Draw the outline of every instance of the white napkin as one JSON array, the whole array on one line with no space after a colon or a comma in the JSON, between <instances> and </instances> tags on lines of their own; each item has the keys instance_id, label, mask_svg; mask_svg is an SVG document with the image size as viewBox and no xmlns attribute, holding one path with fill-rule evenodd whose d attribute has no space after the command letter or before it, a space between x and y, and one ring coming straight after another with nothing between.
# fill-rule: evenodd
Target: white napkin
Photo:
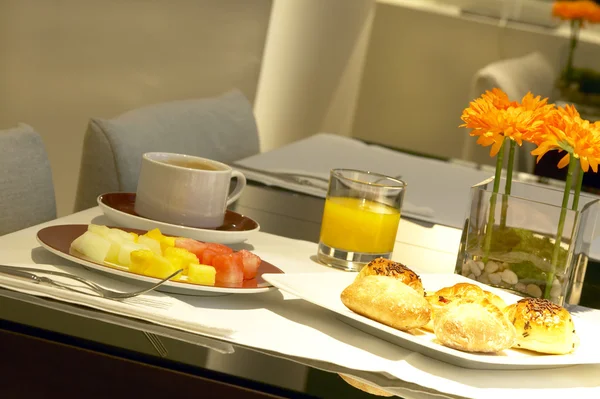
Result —
<instances>
[{"instance_id":1,"label":"white napkin","mask_svg":"<svg viewBox=\"0 0 600 399\"><path fill-rule=\"evenodd\" d=\"M328 179L330 170L336 168L347 168L371 171L390 176L398 176L407 183L402 211L403 215L430 222L462 228L470 197L470 187L492 176L489 172L478 170L470 166L407 154L374 145L369 145L354 139L326 133L320 133L271 151L253 156L236 162L242 172L249 178L263 183L317 196L324 197L325 191L288 182L254 172L245 172L242 167L268 171L299 172Z\"/></svg>"},{"instance_id":2,"label":"white napkin","mask_svg":"<svg viewBox=\"0 0 600 399\"><path fill-rule=\"evenodd\" d=\"M37 284L24 279L0 273L0 286L9 289L33 295L86 306L104 311L147 321L160 325L185 331L219 338L231 335L235 332L229 321L220 319L218 313L195 308L171 296L154 291L133 298L122 300L112 300L58 288L43 284ZM6 266L28 267L74 274L94 282L105 288L123 292L135 291L145 287L134 284L122 282L78 267L12 263ZM48 277L63 284L67 284L78 290L94 293L83 284L68 278L35 272L36 275Z\"/></svg>"}]
</instances>

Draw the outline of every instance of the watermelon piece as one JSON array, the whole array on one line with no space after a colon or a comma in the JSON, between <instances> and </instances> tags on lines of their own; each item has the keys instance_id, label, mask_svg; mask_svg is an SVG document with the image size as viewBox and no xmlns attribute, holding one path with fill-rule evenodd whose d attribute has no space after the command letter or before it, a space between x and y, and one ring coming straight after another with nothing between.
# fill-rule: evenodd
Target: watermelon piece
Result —
<instances>
[{"instance_id":1,"label":"watermelon piece","mask_svg":"<svg viewBox=\"0 0 600 399\"><path fill-rule=\"evenodd\" d=\"M232 253L228 254L219 254L214 257L212 266L216 269L216 275L215 279L216 283L225 284L231 286L241 286L244 278L242 259L241 255L237 253Z\"/></svg>"},{"instance_id":2,"label":"watermelon piece","mask_svg":"<svg viewBox=\"0 0 600 399\"><path fill-rule=\"evenodd\" d=\"M208 249L212 250L220 254L229 254L234 252L233 249L225 245L216 243L206 243Z\"/></svg>"},{"instance_id":3,"label":"watermelon piece","mask_svg":"<svg viewBox=\"0 0 600 399\"><path fill-rule=\"evenodd\" d=\"M190 252L194 254L201 262L204 250L208 248L208 244L193 239L187 238L177 238L175 241L175 247L185 249Z\"/></svg>"},{"instance_id":4,"label":"watermelon piece","mask_svg":"<svg viewBox=\"0 0 600 399\"><path fill-rule=\"evenodd\" d=\"M233 253L233 249L221 244L207 243L207 248L203 251L202 256L200 263L207 265L212 265L213 259L216 255L221 255L221 254L225 255Z\"/></svg>"},{"instance_id":5,"label":"watermelon piece","mask_svg":"<svg viewBox=\"0 0 600 399\"><path fill-rule=\"evenodd\" d=\"M249 251L245 250L241 250L237 253L241 256L243 268L244 279L248 280L252 279L256 276L257 270L260 265L262 261L260 257L253 253Z\"/></svg>"},{"instance_id":6,"label":"watermelon piece","mask_svg":"<svg viewBox=\"0 0 600 399\"><path fill-rule=\"evenodd\" d=\"M205 249L202 254L202 258L200 261L201 264L212 266L213 264L213 260L217 255L221 255L216 252L212 250L208 249Z\"/></svg>"}]
</instances>

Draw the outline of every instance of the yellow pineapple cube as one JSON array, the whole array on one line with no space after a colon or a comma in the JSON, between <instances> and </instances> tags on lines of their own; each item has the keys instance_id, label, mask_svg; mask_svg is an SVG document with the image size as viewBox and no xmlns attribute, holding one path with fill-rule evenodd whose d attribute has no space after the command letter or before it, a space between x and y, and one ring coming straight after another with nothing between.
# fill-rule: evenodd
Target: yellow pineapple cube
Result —
<instances>
[{"instance_id":1,"label":"yellow pineapple cube","mask_svg":"<svg viewBox=\"0 0 600 399\"><path fill-rule=\"evenodd\" d=\"M176 237L171 237L163 236L160 242L162 251L165 252L166 249L169 248L175 247L175 241Z\"/></svg>"},{"instance_id":2,"label":"yellow pineapple cube","mask_svg":"<svg viewBox=\"0 0 600 399\"><path fill-rule=\"evenodd\" d=\"M216 269L214 267L206 265L189 263L188 268L188 281L192 283L204 285L215 286Z\"/></svg>"},{"instance_id":3,"label":"yellow pineapple cube","mask_svg":"<svg viewBox=\"0 0 600 399\"><path fill-rule=\"evenodd\" d=\"M150 238L154 239L160 242L163 236L163 235L158 228L154 228L156 229L151 230L144 234L145 235Z\"/></svg>"},{"instance_id":4,"label":"yellow pineapple cube","mask_svg":"<svg viewBox=\"0 0 600 399\"><path fill-rule=\"evenodd\" d=\"M131 251L130 258L129 270L134 273L141 274L145 274L145 272L152 264L154 260L154 254L151 250L145 249Z\"/></svg>"},{"instance_id":5,"label":"yellow pineapple cube","mask_svg":"<svg viewBox=\"0 0 600 399\"><path fill-rule=\"evenodd\" d=\"M157 255L153 254L153 260L150 266L146 269L144 273L145 275L162 279L175 272L179 269L172 264L169 260L162 256ZM171 279L175 280L181 273Z\"/></svg>"},{"instance_id":6,"label":"yellow pineapple cube","mask_svg":"<svg viewBox=\"0 0 600 399\"><path fill-rule=\"evenodd\" d=\"M163 235L161 231L157 228L154 229L149 231L145 234L144 235L157 241L160 242L161 250L164 252L166 248L173 247L175 246L175 241L176 237L168 237Z\"/></svg>"},{"instance_id":7,"label":"yellow pineapple cube","mask_svg":"<svg viewBox=\"0 0 600 399\"><path fill-rule=\"evenodd\" d=\"M189 264L199 264L198 258L194 254L183 248L167 247L164 252L164 256L178 269L184 269L184 272L181 274L187 274Z\"/></svg>"}]
</instances>

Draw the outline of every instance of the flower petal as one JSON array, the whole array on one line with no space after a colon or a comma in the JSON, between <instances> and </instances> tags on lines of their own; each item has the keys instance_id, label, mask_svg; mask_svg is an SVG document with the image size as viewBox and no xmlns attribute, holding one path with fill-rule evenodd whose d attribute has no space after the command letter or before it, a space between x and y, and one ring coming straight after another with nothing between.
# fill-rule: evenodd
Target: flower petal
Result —
<instances>
[{"instance_id":1,"label":"flower petal","mask_svg":"<svg viewBox=\"0 0 600 399\"><path fill-rule=\"evenodd\" d=\"M570 153L567 153L559 162L557 166L560 170L561 169L568 165L570 161Z\"/></svg>"}]
</instances>

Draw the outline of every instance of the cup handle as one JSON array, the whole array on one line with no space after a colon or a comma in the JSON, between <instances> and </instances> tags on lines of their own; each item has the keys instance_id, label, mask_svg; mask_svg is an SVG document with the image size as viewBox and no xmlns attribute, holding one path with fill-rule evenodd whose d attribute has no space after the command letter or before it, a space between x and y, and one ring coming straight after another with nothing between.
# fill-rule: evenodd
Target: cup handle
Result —
<instances>
[{"instance_id":1,"label":"cup handle","mask_svg":"<svg viewBox=\"0 0 600 399\"><path fill-rule=\"evenodd\" d=\"M227 198L227 203L226 201L227 206L228 206L235 201L241 196L242 192L246 185L246 180L245 175L238 171L234 170L233 169L231 177L236 179L236 184L235 188L231 194Z\"/></svg>"}]
</instances>

